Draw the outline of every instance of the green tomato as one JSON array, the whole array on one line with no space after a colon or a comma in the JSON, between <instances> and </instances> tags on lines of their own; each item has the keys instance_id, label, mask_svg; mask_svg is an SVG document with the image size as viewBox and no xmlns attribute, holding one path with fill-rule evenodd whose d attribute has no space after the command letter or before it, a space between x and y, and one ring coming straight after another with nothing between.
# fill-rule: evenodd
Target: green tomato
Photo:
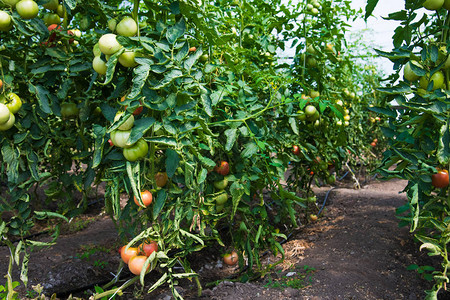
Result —
<instances>
[{"instance_id":1,"label":"green tomato","mask_svg":"<svg viewBox=\"0 0 450 300\"><path fill-rule=\"evenodd\" d=\"M109 34L104 34L99 40L98 42L100 50L100 51L106 55L111 55L115 53L120 49L123 47L118 43L116 39L116 35L111 33L107 33Z\"/></svg>"},{"instance_id":2,"label":"green tomato","mask_svg":"<svg viewBox=\"0 0 450 300\"><path fill-rule=\"evenodd\" d=\"M137 66L138 65L135 60L136 54L134 51L125 51L119 56L118 60L121 65L128 68L132 68Z\"/></svg>"},{"instance_id":3,"label":"green tomato","mask_svg":"<svg viewBox=\"0 0 450 300\"><path fill-rule=\"evenodd\" d=\"M93 69L99 74L101 75L105 75L107 71L107 67L106 62L102 60L100 56L95 56L92 62Z\"/></svg>"},{"instance_id":4,"label":"green tomato","mask_svg":"<svg viewBox=\"0 0 450 300\"><path fill-rule=\"evenodd\" d=\"M6 105L2 103L0 103L0 124L5 124L10 119L10 115L11 113Z\"/></svg>"},{"instance_id":5,"label":"green tomato","mask_svg":"<svg viewBox=\"0 0 450 300\"><path fill-rule=\"evenodd\" d=\"M0 11L0 31L7 31L11 29L12 28L11 17L6 11Z\"/></svg>"},{"instance_id":6,"label":"green tomato","mask_svg":"<svg viewBox=\"0 0 450 300\"><path fill-rule=\"evenodd\" d=\"M305 112L307 118L312 117L317 113L317 109L312 105L309 105L305 107Z\"/></svg>"},{"instance_id":7,"label":"green tomato","mask_svg":"<svg viewBox=\"0 0 450 300\"><path fill-rule=\"evenodd\" d=\"M114 130L116 131L111 132L110 136L112 141L114 145L120 148L128 148L132 146L132 144L127 144L131 131L131 130L124 131L118 130Z\"/></svg>"},{"instance_id":8,"label":"green tomato","mask_svg":"<svg viewBox=\"0 0 450 300\"><path fill-rule=\"evenodd\" d=\"M129 130L133 127L134 121L134 115L130 114L132 115L129 115L125 122L121 124L118 128L120 130L124 131ZM119 112L115 115L114 122L117 122L121 117L124 113L125 112Z\"/></svg>"},{"instance_id":9,"label":"green tomato","mask_svg":"<svg viewBox=\"0 0 450 300\"><path fill-rule=\"evenodd\" d=\"M1 0L1 2L2 2L6 5L11 6L9 7L14 7L19 1L20 0Z\"/></svg>"},{"instance_id":10,"label":"green tomato","mask_svg":"<svg viewBox=\"0 0 450 300\"><path fill-rule=\"evenodd\" d=\"M444 4L444 0L427 0L423 3L423 7L427 9L428 10L436 10L440 9L443 5Z\"/></svg>"},{"instance_id":11,"label":"green tomato","mask_svg":"<svg viewBox=\"0 0 450 300\"><path fill-rule=\"evenodd\" d=\"M336 180L336 177L333 175L329 175L326 179L327 184L334 184Z\"/></svg>"},{"instance_id":12,"label":"green tomato","mask_svg":"<svg viewBox=\"0 0 450 300\"><path fill-rule=\"evenodd\" d=\"M214 187L219 190L221 190L225 189L228 185L228 179L226 178L222 179L224 180L216 181L214 183Z\"/></svg>"},{"instance_id":13,"label":"green tomato","mask_svg":"<svg viewBox=\"0 0 450 300\"><path fill-rule=\"evenodd\" d=\"M441 88L445 88L445 84L443 72L439 71L430 76L432 77L430 79L429 74L426 75L421 77L419 83L420 87L426 90L430 82L433 82L433 85L432 90L440 89Z\"/></svg>"},{"instance_id":14,"label":"green tomato","mask_svg":"<svg viewBox=\"0 0 450 300\"><path fill-rule=\"evenodd\" d=\"M49 26L53 24L60 24L61 22L61 20L58 14L54 13L47 13L43 15L43 20L46 26Z\"/></svg>"},{"instance_id":15,"label":"green tomato","mask_svg":"<svg viewBox=\"0 0 450 300\"><path fill-rule=\"evenodd\" d=\"M297 111L297 119L301 121L307 120L306 119L306 115L302 110L298 110L300 111Z\"/></svg>"},{"instance_id":16,"label":"green tomato","mask_svg":"<svg viewBox=\"0 0 450 300\"><path fill-rule=\"evenodd\" d=\"M57 11L55 10L57 10L59 5L58 0L51 0L47 1L44 5L43 3L43 7L49 10Z\"/></svg>"},{"instance_id":17,"label":"green tomato","mask_svg":"<svg viewBox=\"0 0 450 300\"><path fill-rule=\"evenodd\" d=\"M24 19L31 19L35 18L38 14L39 13L39 9L38 5L35 1L31 0L20 0L16 5L16 10L19 15Z\"/></svg>"},{"instance_id":18,"label":"green tomato","mask_svg":"<svg viewBox=\"0 0 450 300\"><path fill-rule=\"evenodd\" d=\"M8 93L6 96L2 95L0 95L0 102L6 105L10 112L14 114L18 112L22 105L22 102L19 96L14 93Z\"/></svg>"},{"instance_id":19,"label":"green tomato","mask_svg":"<svg viewBox=\"0 0 450 300\"><path fill-rule=\"evenodd\" d=\"M411 64L413 64L418 67L422 68L422 67L418 62L414 61L409 61L404 67L404 71L403 69L404 74L404 78L409 81L412 82L419 80L420 76L416 75L412 69L411 66Z\"/></svg>"},{"instance_id":20,"label":"green tomato","mask_svg":"<svg viewBox=\"0 0 450 300\"><path fill-rule=\"evenodd\" d=\"M136 22L133 18L129 17L124 17L117 25L115 29L116 29L116 31L119 35L124 36L131 37L136 35L138 30L138 27Z\"/></svg>"},{"instance_id":21,"label":"green tomato","mask_svg":"<svg viewBox=\"0 0 450 300\"><path fill-rule=\"evenodd\" d=\"M148 148L148 143L143 139L139 139L136 143L129 148L124 149L123 152L124 157L129 161L135 161L145 157L147 155L149 147Z\"/></svg>"},{"instance_id":22,"label":"green tomato","mask_svg":"<svg viewBox=\"0 0 450 300\"><path fill-rule=\"evenodd\" d=\"M62 103L61 106L61 116L66 119L73 119L77 118L79 114L79 110L76 104L74 103Z\"/></svg>"},{"instance_id":23,"label":"green tomato","mask_svg":"<svg viewBox=\"0 0 450 300\"><path fill-rule=\"evenodd\" d=\"M222 193L214 197L215 202L216 200L216 205L223 205L227 202L228 198L228 194L225 192Z\"/></svg>"},{"instance_id":24,"label":"green tomato","mask_svg":"<svg viewBox=\"0 0 450 300\"><path fill-rule=\"evenodd\" d=\"M0 131L5 131L9 129L13 126L15 122L15 118L14 114L10 113L8 121L6 123L0 124Z\"/></svg>"},{"instance_id":25,"label":"green tomato","mask_svg":"<svg viewBox=\"0 0 450 300\"><path fill-rule=\"evenodd\" d=\"M109 21L108 19L107 25L110 31L113 32L115 31L117 24L117 20L115 19L110 19Z\"/></svg>"}]
</instances>

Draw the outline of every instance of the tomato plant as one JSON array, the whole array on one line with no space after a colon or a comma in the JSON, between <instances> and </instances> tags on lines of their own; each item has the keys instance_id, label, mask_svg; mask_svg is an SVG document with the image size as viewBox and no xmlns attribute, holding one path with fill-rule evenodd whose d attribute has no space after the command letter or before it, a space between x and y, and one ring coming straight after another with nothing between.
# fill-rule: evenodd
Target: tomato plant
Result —
<instances>
[{"instance_id":1,"label":"tomato plant","mask_svg":"<svg viewBox=\"0 0 450 300\"><path fill-rule=\"evenodd\" d=\"M449 112L446 102L450 76L447 67L447 49L450 44L448 27L440 22L441 18L448 18L449 11L443 8L444 0L428 0L421 3L406 3L402 16L392 12L389 17L402 23L394 30L403 34L393 36L394 49L390 52L377 51L378 53L394 62L396 72L391 75L391 83L378 89L386 94L386 100L376 106L370 107L370 111L380 116L371 116L371 122L376 123L388 119L384 124L383 133L388 139L388 144L379 170L381 175L387 178L401 178L409 181L404 191L409 199L408 203L397 209L402 225L409 225L415 237L421 244L420 249L426 249L430 256L440 257L443 261L443 268L430 274L435 282L433 288L427 291L426 299L437 299L439 290L446 288L448 277L448 269L445 265L448 260L448 243L447 236L450 223L447 217L448 211L448 172L439 168L448 169L450 153L449 145L446 140L449 135ZM416 16L422 7L432 11L421 21L420 29L416 31L410 28L414 21L407 16ZM400 78L400 70L403 70L403 80L395 81ZM371 10L367 10L366 16L370 15ZM395 99L395 104L390 102Z\"/></svg>"}]
</instances>

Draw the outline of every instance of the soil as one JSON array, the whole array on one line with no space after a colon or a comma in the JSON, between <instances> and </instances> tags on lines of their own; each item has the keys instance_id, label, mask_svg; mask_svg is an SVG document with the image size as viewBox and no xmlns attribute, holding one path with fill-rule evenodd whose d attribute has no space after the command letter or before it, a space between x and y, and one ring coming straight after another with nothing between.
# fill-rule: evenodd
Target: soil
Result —
<instances>
[{"instance_id":1,"label":"soil","mask_svg":"<svg viewBox=\"0 0 450 300\"><path fill-rule=\"evenodd\" d=\"M417 272L406 269L412 264L433 266L439 268L439 259L428 257L425 252L421 252L408 228L400 228L394 210L406 202L406 196L400 192L406 185L406 181L392 180L387 182L374 181L358 190L353 189L351 183L339 183L333 189L329 186L315 189L320 207L326 198L325 208L317 221L302 225L295 231L283 245L285 252L285 260L277 265L281 257L263 256L265 265L273 264L273 268L256 280L249 283L234 282L230 279L239 271L237 267L223 266L218 249L206 249L195 256L192 265L204 287L202 296L198 297L195 281L183 280L177 289L185 299L378 299L424 299L424 291L432 288L432 282L426 281ZM20 292L20 300L30 296L31 286L41 283L46 295L57 294L58 298L65 299L72 294L87 300L94 291L93 285L102 285L110 281L117 272L119 261L117 234L113 222L99 210L96 215L76 219L75 232L69 231L60 236L56 244L48 248L32 252L29 261L29 282L26 289L22 283L16 290ZM141 299L173 299L169 289L161 288L150 294L142 294ZM0 246L0 274L6 274L8 265L8 249ZM137 285L124 292L122 299L137 299L141 287ZM147 288L158 279L159 274L146 275ZM19 281L19 267L14 266L13 279ZM36 239L50 242L51 237L43 235ZM450 299L447 293L440 293L439 299ZM209 287L206 283L221 281L217 286ZM122 278L131 278L130 274L125 271ZM0 284L6 283L2 278Z\"/></svg>"}]
</instances>

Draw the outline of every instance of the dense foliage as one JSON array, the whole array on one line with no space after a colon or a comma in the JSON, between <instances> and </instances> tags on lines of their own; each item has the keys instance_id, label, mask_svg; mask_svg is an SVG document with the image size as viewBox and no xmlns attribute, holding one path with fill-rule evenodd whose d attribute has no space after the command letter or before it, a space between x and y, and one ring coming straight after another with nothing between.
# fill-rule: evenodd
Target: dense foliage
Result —
<instances>
[{"instance_id":1,"label":"dense foliage","mask_svg":"<svg viewBox=\"0 0 450 300\"><path fill-rule=\"evenodd\" d=\"M449 40L448 29L450 1L406 1L404 10L390 13L388 19L402 22L396 29L393 38L394 49L390 53L378 51L380 55L389 58L394 64L395 73L390 77L390 82L380 90L388 95L385 104L371 109L389 119L388 125L382 129L389 142L380 171L387 178L401 178L409 180L405 189L409 202L397 210L402 225L410 225L410 229L421 244L420 249L427 249L429 256L440 256L442 260L442 270L427 266L420 270L427 270L426 278L434 280L435 284L431 290L427 291L427 299L436 299L440 289L445 289L448 282L448 249L450 221L448 214L449 209L448 176L450 145L448 98L450 60L448 58ZM367 17L377 1L368 1ZM410 268L420 268L416 265Z\"/></svg>"},{"instance_id":2,"label":"dense foliage","mask_svg":"<svg viewBox=\"0 0 450 300\"><path fill-rule=\"evenodd\" d=\"M179 279L196 276L189 263L189 254L214 243L223 246L225 251L235 249L244 280L261 268L260 253L265 249L284 254L280 242L288 231L306 222L308 213L318 211L310 184L333 184L335 179L334 171L373 161L377 150L375 140L381 139L376 117L368 114L367 107L379 104L380 97L372 88L379 84L376 73L356 63L345 38L346 21L357 14L350 6L350 1L313 1L297 4L258 0L251 1L221 0L198 3L191 1L60 1L39 1L35 18L33 5L25 13L17 1L3 0L0 4L0 72L2 100L7 108L0 107L1 179L7 186L7 192L1 196L0 212L9 214L0 223L1 238L11 249L11 264L20 262L20 253L26 253L22 263L22 280L26 283L27 263L32 247L49 245L26 238L36 221L46 218L68 219L84 212L90 190L101 182L105 183L105 209L117 226L119 237L126 246L121 251L132 272L140 275L119 288L94 296L98 298L119 292L138 279L144 284L146 271L157 269L162 277L148 292L167 282L176 297L180 297L175 288ZM157 251L149 251L145 257L137 246L154 241ZM36 187L43 187L46 195L45 203L38 201L33 192ZM293 59L283 60L278 56L289 48L294 50ZM22 107L11 108L14 98L12 92L21 98ZM72 198L74 190L83 194L81 202ZM14 290L9 276L8 295L12 297ZM181 264L185 272L175 272L175 264ZM120 198L130 199L124 206ZM15 246L11 241L18 238L20 242Z\"/></svg>"}]
</instances>

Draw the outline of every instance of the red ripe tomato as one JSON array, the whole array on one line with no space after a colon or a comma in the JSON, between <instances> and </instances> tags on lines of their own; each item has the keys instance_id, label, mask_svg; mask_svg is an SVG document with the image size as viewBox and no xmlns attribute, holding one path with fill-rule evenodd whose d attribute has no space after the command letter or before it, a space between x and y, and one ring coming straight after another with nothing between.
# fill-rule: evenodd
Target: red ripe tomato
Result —
<instances>
[{"instance_id":1,"label":"red ripe tomato","mask_svg":"<svg viewBox=\"0 0 450 300\"><path fill-rule=\"evenodd\" d=\"M141 191L141 196L144 206L145 204L144 208L149 206L152 202L152 195L150 191L146 190L142 192ZM142 207L139 203L136 197L134 197L134 201L136 204L137 205Z\"/></svg>"},{"instance_id":2,"label":"red ripe tomato","mask_svg":"<svg viewBox=\"0 0 450 300\"><path fill-rule=\"evenodd\" d=\"M108 142L111 147L115 146L114 145L114 144L111 139L108 139Z\"/></svg>"},{"instance_id":3,"label":"red ripe tomato","mask_svg":"<svg viewBox=\"0 0 450 300\"><path fill-rule=\"evenodd\" d=\"M147 259L147 256L144 256L140 255L138 256L134 256L131 258L130 259L128 263L129 269L133 274L138 275L140 274L144 264ZM150 266L148 264L147 271Z\"/></svg>"},{"instance_id":4,"label":"red ripe tomato","mask_svg":"<svg viewBox=\"0 0 450 300\"><path fill-rule=\"evenodd\" d=\"M153 241L148 243L146 242L140 244L138 248L140 252L141 253L148 257L149 256L153 253L153 252L158 251L158 246L157 242Z\"/></svg>"},{"instance_id":5,"label":"red ripe tomato","mask_svg":"<svg viewBox=\"0 0 450 300\"><path fill-rule=\"evenodd\" d=\"M140 106L134 110L133 115L136 116L142 113L143 109L143 106Z\"/></svg>"},{"instance_id":6,"label":"red ripe tomato","mask_svg":"<svg viewBox=\"0 0 450 300\"><path fill-rule=\"evenodd\" d=\"M221 161L215 168L214 170L218 173L224 176L228 175L230 170L229 165L227 161Z\"/></svg>"},{"instance_id":7,"label":"red ripe tomato","mask_svg":"<svg viewBox=\"0 0 450 300\"><path fill-rule=\"evenodd\" d=\"M437 188L443 188L449 185L449 175L447 170L438 170L438 173L432 175L432 185Z\"/></svg>"},{"instance_id":8,"label":"red ripe tomato","mask_svg":"<svg viewBox=\"0 0 450 300\"><path fill-rule=\"evenodd\" d=\"M62 29L60 25L56 24L52 24L47 27L47 28L49 32L54 31L52 30L57 30L61 31Z\"/></svg>"},{"instance_id":9,"label":"red ripe tomato","mask_svg":"<svg viewBox=\"0 0 450 300\"><path fill-rule=\"evenodd\" d=\"M293 145L292 152L294 155L299 155L300 153L300 149L297 145Z\"/></svg>"},{"instance_id":10,"label":"red ripe tomato","mask_svg":"<svg viewBox=\"0 0 450 300\"><path fill-rule=\"evenodd\" d=\"M197 50L196 47L191 47L190 49L189 47L189 52L195 52Z\"/></svg>"},{"instance_id":11,"label":"red ripe tomato","mask_svg":"<svg viewBox=\"0 0 450 300\"><path fill-rule=\"evenodd\" d=\"M376 142L372 142L370 145L373 147L377 146L376 145Z\"/></svg>"},{"instance_id":12,"label":"red ripe tomato","mask_svg":"<svg viewBox=\"0 0 450 300\"><path fill-rule=\"evenodd\" d=\"M238 261L238 254L234 251L230 252L232 253L228 253L224 255L223 259L224 263L230 266L231 266L235 265Z\"/></svg>"},{"instance_id":13,"label":"red ripe tomato","mask_svg":"<svg viewBox=\"0 0 450 300\"><path fill-rule=\"evenodd\" d=\"M126 246L127 245L123 246L122 247L120 250L121 257L124 262L127 263L128 263L130 259L138 254L138 248L136 247L129 247L125 252Z\"/></svg>"}]
</instances>

